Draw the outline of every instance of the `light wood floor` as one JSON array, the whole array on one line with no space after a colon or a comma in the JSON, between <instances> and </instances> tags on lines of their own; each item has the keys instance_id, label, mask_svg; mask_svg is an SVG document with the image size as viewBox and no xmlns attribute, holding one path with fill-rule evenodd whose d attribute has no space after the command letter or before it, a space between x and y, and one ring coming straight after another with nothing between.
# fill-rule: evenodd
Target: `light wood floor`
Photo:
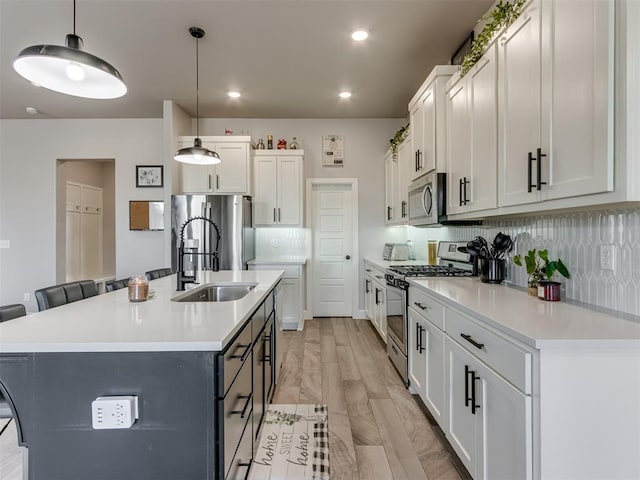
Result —
<instances>
[{"instance_id":1,"label":"light wood floor","mask_svg":"<svg viewBox=\"0 0 640 480\"><path fill-rule=\"evenodd\" d=\"M456 464L412 395L407 391L386 355L385 347L368 321L348 318L323 318L306 321L303 332L283 332L281 346L285 353L283 365L272 403L320 403L328 405L331 480L351 480L420 479L437 480L469 478L462 466Z\"/></svg>"},{"instance_id":2,"label":"light wood floor","mask_svg":"<svg viewBox=\"0 0 640 480\"><path fill-rule=\"evenodd\" d=\"M377 480L396 479L419 480L447 480L468 478L468 474L459 465L460 475L451 457L416 401L403 386L399 377L387 357L385 347L368 321L348 318L325 318L305 321L304 332L283 332L284 363L272 403L322 403L328 405L329 417L331 480ZM18 447L14 421L0 437L0 480L22 480L22 466L24 448ZM0 431L7 421L1 420Z\"/></svg>"}]
</instances>

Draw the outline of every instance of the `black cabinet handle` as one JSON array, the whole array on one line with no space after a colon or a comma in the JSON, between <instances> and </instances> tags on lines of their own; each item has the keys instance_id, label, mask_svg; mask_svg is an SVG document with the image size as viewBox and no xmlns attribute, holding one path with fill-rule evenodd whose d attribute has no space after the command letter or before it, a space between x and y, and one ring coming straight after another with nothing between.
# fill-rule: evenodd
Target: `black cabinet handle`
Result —
<instances>
[{"instance_id":1,"label":"black cabinet handle","mask_svg":"<svg viewBox=\"0 0 640 480\"><path fill-rule=\"evenodd\" d=\"M244 477L244 480L246 480L248 479L251 468L250 468L252 464L252 460L250 460L247 462L238 461L238 467L246 467L247 469L247 471Z\"/></svg>"},{"instance_id":2,"label":"black cabinet handle","mask_svg":"<svg viewBox=\"0 0 640 480\"><path fill-rule=\"evenodd\" d=\"M471 400L469 396L469 381L468 383L469 374L472 373L468 365L465 365L465 407L468 407Z\"/></svg>"},{"instance_id":3,"label":"black cabinet handle","mask_svg":"<svg viewBox=\"0 0 640 480\"><path fill-rule=\"evenodd\" d=\"M419 302L414 302L414 306L415 305L422 310L427 310L428 308L429 307Z\"/></svg>"},{"instance_id":4,"label":"black cabinet handle","mask_svg":"<svg viewBox=\"0 0 640 480\"><path fill-rule=\"evenodd\" d=\"M219 175L216 174L216 189L218 190L220 189L219 182L220 184L219 179Z\"/></svg>"},{"instance_id":5,"label":"black cabinet handle","mask_svg":"<svg viewBox=\"0 0 640 480\"><path fill-rule=\"evenodd\" d=\"M276 208L274 208L273 211L273 221L275 222L277 221L276 212Z\"/></svg>"},{"instance_id":6,"label":"black cabinet handle","mask_svg":"<svg viewBox=\"0 0 640 480\"><path fill-rule=\"evenodd\" d=\"M467 195L467 185L469 185L471 181L466 178L468 177L464 177L463 180L463 205L467 205L468 204L470 200L468 200Z\"/></svg>"},{"instance_id":7,"label":"black cabinet handle","mask_svg":"<svg viewBox=\"0 0 640 480\"><path fill-rule=\"evenodd\" d=\"M418 150L416 150L414 157L414 168L415 172L417 172L419 168L418 167Z\"/></svg>"},{"instance_id":8,"label":"black cabinet handle","mask_svg":"<svg viewBox=\"0 0 640 480\"><path fill-rule=\"evenodd\" d=\"M461 179L459 179L459 206L462 206L463 204L463 180Z\"/></svg>"},{"instance_id":9,"label":"black cabinet handle","mask_svg":"<svg viewBox=\"0 0 640 480\"><path fill-rule=\"evenodd\" d=\"M420 343L421 339L420 330L420 326L418 322L416 322L416 351L420 352L420 347L421 349Z\"/></svg>"},{"instance_id":10,"label":"black cabinet handle","mask_svg":"<svg viewBox=\"0 0 640 480\"><path fill-rule=\"evenodd\" d=\"M240 415L241 418L245 418L246 412L248 407L251 402L252 398L252 394L248 394L250 395L240 395L236 398L239 399L246 399L245 405L243 406L242 410L232 410L229 414L236 415Z\"/></svg>"},{"instance_id":11,"label":"black cabinet handle","mask_svg":"<svg viewBox=\"0 0 640 480\"><path fill-rule=\"evenodd\" d=\"M369 289L370 281L371 280L366 279L365 282L365 293L370 293L370 287Z\"/></svg>"},{"instance_id":12,"label":"black cabinet handle","mask_svg":"<svg viewBox=\"0 0 640 480\"><path fill-rule=\"evenodd\" d=\"M484 344L476 342L470 335L462 333L461 336L464 339L479 349L483 349L484 348Z\"/></svg>"},{"instance_id":13,"label":"black cabinet handle","mask_svg":"<svg viewBox=\"0 0 640 480\"><path fill-rule=\"evenodd\" d=\"M401 204L401 212L402 218L405 218L407 215L406 206L407 208L407 203L406 201L402 201Z\"/></svg>"},{"instance_id":14,"label":"black cabinet handle","mask_svg":"<svg viewBox=\"0 0 640 480\"><path fill-rule=\"evenodd\" d=\"M391 220L391 215L392 207L388 206L387 209L387 220Z\"/></svg>"},{"instance_id":15,"label":"black cabinet handle","mask_svg":"<svg viewBox=\"0 0 640 480\"><path fill-rule=\"evenodd\" d=\"M476 381L480 379L480 377L475 375L476 371L470 371L471 375L471 408L472 414L474 414L475 416L476 410L480 408L480 407L481 406L476 404Z\"/></svg>"},{"instance_id":16,"label":"black cabinet handle","mask_svg":"<svg viewBox=\"0 0 640 480\"><path fill-rule=\"evenodd\" d=\"M378 305L380 303L379 298L379 294L380 290L377 288L375 290L375 304Z\"/></svg>"},{"instance_id":17,"label":"black cabinet handle","mask_svg":"<svg viewBox=\"0 0 640 480\"><path fill-rule=\"evenodd\" d=\"M532 163L534 160L532 153L533 152L528 152L528 178L527 183L528 187L527 188L529 193L532 192L532 189L535 185L532 184Z\"/></svg>"},{"instance_id":18,"label":"black cabinet handle","mask_svg":"<svg viewBox=\"0 0 640 480\"><path fill-rule=\"evenodd\" d=\"M229 357L233 359L240 358L242 362L243 361L244 361L251 345L252 344L242 344L238 343L234 348L234 352L242 348L244 348L244 352L240 355L234 354Z\"/></svg>"},{"instance_id":19,"label":"black cabinet handle","mask_svg":"<svg viewBox=\"0 0 640 480\"><path fill-rule=\"evenodd\" d=\"M542 185L546 185L546 182L542 182L541 180L542 158L542 157L546 157L546 154L542 154L541 148L538 148L536 152L537 168L537 180L536 187L538 191L540 191Z\"/></svg>"},{"instance_id":20,"label":"black cabinet handle","mask_svg":"<svg viewBox=\"0 0 640 480\"><path fill-rule=\"evenodd\" d=\"M208 189L210 190L212 189L211 174L209 174L208 177Z\"/></svg>"},{"instance_id":21,"label":"black cabinet handle","mask_svg":"<svg viewBox=\"0 0 640 480\"><path fill-rule=\"evenodd\" d=\"M425 343L424 341L423 343L423 335L421 334L425 333L426 335L426 330L424 327L420 326L420 348L419 353L421 354L426 350ZM425 339L426 341L426 337L425 335Z\"/></svg>"}]
</instances>

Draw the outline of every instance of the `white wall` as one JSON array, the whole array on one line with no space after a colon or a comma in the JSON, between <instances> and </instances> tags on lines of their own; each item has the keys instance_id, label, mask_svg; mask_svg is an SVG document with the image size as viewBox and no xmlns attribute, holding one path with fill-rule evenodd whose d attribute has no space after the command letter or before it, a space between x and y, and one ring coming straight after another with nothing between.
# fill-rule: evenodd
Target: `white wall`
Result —
<instances>
[{"instance_id":1,"label":"white wall","mask_svg":"<svg viewBox=\"0 0 640 480\"><path fill-rule=\"evenodd\" d=\"M285 138L289 145L294 135L304 152L304 179L311 178L357 178L359 187L358 207L359 211L359 254L361 259L369 256L380 257L387 235L384 223L384 156L389 147L389 141L398 129L406 124L406 119L200 119L200 135L224 135L225 129L231 129L234 134L249 134L255 143L262 137L265 143L267 134L273 135L274 149L279 138ZM322 137L331 134L344 135L344 167L322 167ZM364 266L362 260L359 264L359 275L360 309L363 307Z\"/></svg>"},{"instance_id":2,"label":"white wall","mask_svg":"<svg viewBox=\"0 0 640 480\"><path fill-rule=\"evenodd\" d=\"M163 189L135 189L135 164L163 164L162 119L114 119L102 120L82 119L77 120L0 120L0 239L11 241L11 249L0 249L0 304L23 302L23 293L33 294L34 290L56 283L55 267L56 263L55 229L56 215L56 159L115 158L116 212L116 276L122 277L163 266L164 245L162 232L130 232L128 228L128 200L163 200ZM33 297L26 307L31 311L37 310Z\"/></svg>"}]
</instances>

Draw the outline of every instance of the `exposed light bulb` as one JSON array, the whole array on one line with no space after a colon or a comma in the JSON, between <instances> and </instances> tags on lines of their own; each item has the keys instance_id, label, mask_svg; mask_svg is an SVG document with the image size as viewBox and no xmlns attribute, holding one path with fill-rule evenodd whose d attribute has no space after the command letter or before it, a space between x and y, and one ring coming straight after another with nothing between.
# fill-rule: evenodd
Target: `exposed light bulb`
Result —
<instances>
[{"instance_id":1,"label":"exposed light bulb","mask_svg":"<svg viewBox=\"0 0 640 480\"><path fill-rule=\"evenodd\" d=\"M70 62L66 68L66 73L69 78L75 81L82 81L85 77L85 72L83 68L78 63Z\"/></svg>"},{"instance_id":2,"label":"exposed light bulb","mask_svg":"<svg viewBox=\"0 0 640 480\"><path fill-rule=\"evenodd\" d=\"M344 99L350 98L352 96L351 92L345 91L344 91L340 93L339 96Z\"/></svg>"},{"instance_id":3,"label":"exposed light bulb","mask_svg":"<svg viewBox=\"0 0 640 480\"><path fill-rule=\"evenodd\" d=\"M241 93L236 91L229 91L228 94L229 97L232 98L239 98L241 95Z\"/></svg>"},{"instance_id":4,"label":"exposed light bulb","mask_svg":"<svg viewBox=\"0 0 640 480\"><path fill-rule=\"evenodd\" d=\"M365 29L360 28L355 30L354 30L351 35L352 39L359 42L363 41L367 39L369 35L368 31Z\"/></svg>"}]
</instances>

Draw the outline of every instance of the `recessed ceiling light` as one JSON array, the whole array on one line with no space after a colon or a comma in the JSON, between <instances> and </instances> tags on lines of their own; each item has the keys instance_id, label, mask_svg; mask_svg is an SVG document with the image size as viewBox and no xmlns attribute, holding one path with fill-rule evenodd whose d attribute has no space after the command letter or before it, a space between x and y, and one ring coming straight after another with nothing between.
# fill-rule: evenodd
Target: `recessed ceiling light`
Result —
<instances>
[{"instance_id":1,"label":"recessed ceiling light","mask_svg":"<svg viewBox=\"0 0 640 480\"><path fill-rule=\"evenodd\" d=\"M241 93L236 91L229 91L228 94L229 97L232 98L239 98L241 95Z\"/></svg>"},{"instance_id":2,"label":"recessed ceiling light","mask_svg":"<svg viewBox=\"0 0 640 480\"><path fill-rule=\"evenodd\" d=\"M358 41L359 42L363 41L367 39L369 35L369 33L366 29L360 28L353 30L351 36L354 41Z\"/></svg>"},{"instance_id":3,"label":"recessed ceiling light","mask_svg":"<svg viewBox=\"0 0 640 480\"><path fill-rule=\"evenodd\" d=\"M26 107L26 109L25 109L28 114L35 115L39 113L40 113L37 108L29 106L30 107Z\"/></svg>"},{"instance_id":4,"label":"recessed ceiling light","mask_svg":"<svg viewBox=\"0 0 640 480\"><path fill-rule=\"evenodd\" d=\"M347 91L344 91L339 93L339 96L344 99L349 98L352 96L351 92Z\"/></svg>"}]
</instances>

